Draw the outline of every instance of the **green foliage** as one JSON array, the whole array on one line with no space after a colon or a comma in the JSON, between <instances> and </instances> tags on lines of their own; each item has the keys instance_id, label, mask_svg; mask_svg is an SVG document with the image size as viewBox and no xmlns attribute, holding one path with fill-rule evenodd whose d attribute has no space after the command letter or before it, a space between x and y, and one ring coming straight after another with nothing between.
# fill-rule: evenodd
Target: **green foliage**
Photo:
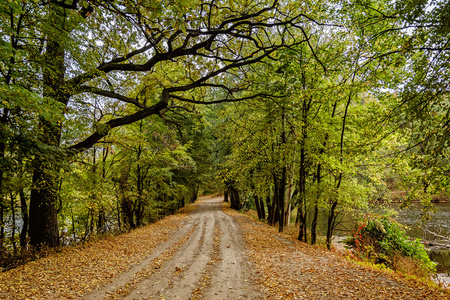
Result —
<instances>
[{"instance_id":1,"label":"green foliage","mask_svg":"<svg viewBox=\"0 0 450 300\"><path fill-rule=\"evenodd\" d=\"M398 256L412 258L416 263L418 268L422 269L425 274L429 274L435 270L436 263L432 262L429 257L424 246L419 239L412 240L408 238L403 227L391 217L373 214L363 216L365 217L356 224L352 237L346 242L353 247L355 251L366 257L370 260L376 263L382 263L392 268L399 268L396 264Z\"/></svg>"}]
</instances>

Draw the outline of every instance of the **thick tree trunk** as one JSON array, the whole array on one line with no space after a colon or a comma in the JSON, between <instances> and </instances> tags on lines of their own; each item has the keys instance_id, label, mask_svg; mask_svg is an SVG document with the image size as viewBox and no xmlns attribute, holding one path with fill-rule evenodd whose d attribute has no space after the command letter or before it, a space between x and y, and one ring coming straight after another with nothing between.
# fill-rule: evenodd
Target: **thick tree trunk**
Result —
<instances>
[{"instance_id":1,"label":"thick tree trunk","mask_svg":"<svg viewBox=\"0 0 450 300\"><path fill-rule=\"evenodd\" d=\"M30 228L29 226L30 244L33 246L40 247L46 245L52 247L58 246L59 241L56 204L58 199L57 195L58 187L57 180L55 177L55 171L46 169L44 162L39 162L33 174L33 184L34 188L31 190L30 205Z\"/></svg>"},{"instance_id":2,"label":"thick tree trunk","mask_svg":"<svg viewBox=\"0 0 450 300\"><path fill-rule=\"evenodd\" d=\"M52 156L52 152L47 158L36 158L33 164L34 170L32 178L33 182L30 200L30 227L29 231L31 245L39 247L45 244L49 246L54 247L58 245L58 225L57 221L58 177L60 165L59 163L60 157ZM63 8L56 6L52 6L51 14L48 17L58 34L51 35L47 36L47 41L45 57L45 65L43 69L43 84L44 96L67 107L68 97L64 91L65 63L64 64L65 52L61 43L66 33L64 28L66 15ZM40 123L41 141L48 146L57 148L60 144L61 132L61 122L54 120L46 120L41 118Z\"/></svg>"},{"instance_id":3,"label":"thick tree trunk","mask_svg":"<svg viewBox=\"0 0 450 300\"><path fill-rule=\"evenodd\" d=\"M230 200L231 200L231 208L236 209L234 210L239 210L242 208L241 205L239 193L239 191L233 187L232 187L230 191L231 196L232 196Z\"/></svg>"},{"instance_id":4,"label":"thick tree trunk","mask_svg":"<svg viewBox=\"0 0 450 300\"><path fill-rule=\"evenodd\" d=\"M234 195L231 189L231 187L228 187L228 191L230 203L230 207L233 207L234 203Z\"/></svg>"},{"instance_id":5,"label":"thick tree trunk","mask_svg":"<svg viewBox=\"0 0 450 300\"><path fill-rule=\"evenodd\" d=\"M190 203L196 203L194 202L198 199L199 185L195 185L194 184L193 189L191 194Z\"/></svg>"},{"instance_id":6,"label":"thick tree trunk","mask_svg":"<svg viewBox=\"0 0 450 300\"><path fill-rule=\"evenodd\" d=\"M308 242L307 233L307 214L306 210L303 209L303 205L299 205L298 212L298 217L299 223L298 221L299 227L299 231L298 240L302 241L306 243Z\"/></svg>"},{"instance_id":7,"label":"thick tree trunk","mask_svg":"<svg viewBox=\"0 0 450 300\"><path fill-rule=\"evenodd\" d=\"M239 192L236 188L235 186L235 182L231 180L226 182L225 183L227 187L228 193L230 200L230 206L232 209L239 210L242 208L240 201Z\"/></svg>"},{"instance_id":8,"label":"thick tree trunk","mask_svg":"<svg viewBox=\"0 0 450 300\"><path fill-rule=\"evenodd\" d=\"M97 234L103 235L106 231L106 227L105 229L106 223L106 216L104 207L101 204L98 211L97 228Z\"/></svg>"},{"instance_id":9,"label":"thick tree trunk","mask_svg":"<svg viewBox=\"0 0 450 300\"><path fill-rule=\"evenodd\" d=\"M128 194L129 190L129 185L128 181L130 168L125 164L121 171L121 175L119 181L119 183L121 194L120 202L121 216L125 229L135 228L136 226L134 220L134 207L133 202L130 198Z\"/></svg>"},{"instance_id":10,"label":"thick tree trunk","mask_svg":"<svg viewBox=\"0 0 450 300\"><path fill-rule=\"evenodd\" d=\"M266 214L265 207L263 199L263 197L260 197L260 205L262 217L261 221L262 220L264 221L266 218Z\"/></svg>"},{"instance_id":11,"label":"thick tree trunk","mask_svg":"<svg viewBox=\"0 0 450 300\"><path fill-rule=\"evenodd\" d=\"M224 202L229 202L229 193L227 189L225 192L224 190Z\"/></svg>"},{"instance_id":12,"label":"thick tree trunk","mask_svg":"<svg viewBox=\"0 0 450 300\"><path fill-rule=\"evenodd\" d=\"M258 196L256 195L254 195L254 200L257 212L258 218L259 220L263 220L262 211L260 204L260 201Z\"/></svg>"},{"instance_id":13,"label":"thick tree trunk","mask_svg":"<svg viewBox=\"0 0 450 300\"><path fill-rule=\"evenodd\" d=\"M269 209L268 224L272 226L275 225L277 218L276 216L278 199L277 198L277 192L273 193L273 197ZM270 199L267 200L270 201Z\"/></svg>"}]
</instances>

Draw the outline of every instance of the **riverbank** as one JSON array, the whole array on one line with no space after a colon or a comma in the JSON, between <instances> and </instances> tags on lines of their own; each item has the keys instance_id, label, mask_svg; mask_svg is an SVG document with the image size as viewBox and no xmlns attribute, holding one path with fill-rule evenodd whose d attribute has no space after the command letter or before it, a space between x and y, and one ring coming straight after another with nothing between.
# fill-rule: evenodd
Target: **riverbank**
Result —
<instances>
[{"instance_id":1,"label":"riverbank","mask_svg":"<svg viewBox=\"0 0 450 300\"><path fill-rule=\"evenodd\" d=\"M450 291L441 290L432 283L413 279L409 277L386 269L382 270L365 263L359 264L346 258L340 251L329 251L319 246L313 246L298 241L295 235L289 235L285 233L278 233L276 228L254 220L253 216L244 215L230 209L225 208L225 212L231 216L236 217L244 232L250 256L260 277L258 281L263 291L268 295L268 299L423 299L449 299Z\"/></svg>"},{"instance_id":2,"label":"riverbank","mask_svg":"<svg viewBox=\"0 0 450 300\"><path fill-rule=\"evenodd\" d=\"M450 266L447 265L441 266L438 265L436 274L432 275L431 280L437 284L442 286L443 288L450 289L450 273L447 271ZM444 263L450 262L450 249L447 251L445 251L434 249L433 253L430 248L427 248L428 255L429 255L431 260L438 263L441 262L446 262ZM350 250L346 245L344 241L350 237L338 236L334 236L333 239L332 244L335 250L339 252L345 256L349 256ZM436 255L434 251L439 251L442 252Z\"/></svg>"},{"instance_id":3,"label":"riverbank","mask_svg":"<svg viewBox=\"0 0 450 300\"><path fill-rule=\"evenodd\" d=\"M406 199L408 195L408 191L402 190L392 190L387 193L386 199L381 199L380 203L382 204L389 203L403 203ZM441 195L433 195L431 198L431 203L450 203L450 198L448 195L444 194L439 194ZM412 200L411 203L418 203L422 202L418 199L414 200Z\"/></svg>"},{"instance_id":4,"label":"riverbank","mask_svg":"<svg viewBox=\"0 0 450 300\"><path fill-rule=\"evenodd\" d=\"M299 242L293 237L277 233L277 229L230 209L223 202L223 197L201 200L185 213L167 217L158 222L123 235L75 247L69 247L59 253L31 262L12 270L0 273L0 299L73 299L81 297L85 299L116 298L148 298L207 299L236 299L246 297L252 299L365 299L449 299L450 293L419 281L412 280L394 273L356 264L337 252Z\"/></svg>"}]
</instances>

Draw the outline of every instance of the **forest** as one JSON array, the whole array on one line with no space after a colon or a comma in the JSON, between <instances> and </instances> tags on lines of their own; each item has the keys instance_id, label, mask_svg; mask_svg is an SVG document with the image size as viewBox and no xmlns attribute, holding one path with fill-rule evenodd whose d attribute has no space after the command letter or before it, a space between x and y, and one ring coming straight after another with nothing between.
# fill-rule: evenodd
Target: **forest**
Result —
<instances>
[{"instance_id":1,"label":"forest","mask_svg":"<svg viewBox=\"0 0 450 300\"><path fill-rule=\"evenodd\" d=\"M447 199L450 192L449 162L450 108L450 2L441 0L331 0L327 1L229 0L9 0L0 2L0 266L5 268L26 258L30 251L72 245L141 227L173 213L202 194L223 193L233 209L256 209L258 218L284 231L292 218L298 228L298 240L312 244L317 243L319 214L327 219L326 244L330 249L334 229L343 215L372 211L378 204L392 201L392 191L406 191L401 200L403 207L418 201L424 206L421 218L424 223L433 210L432 201ZM375 225L386 221L375 216Z\"/></svg>"}]
</instances>

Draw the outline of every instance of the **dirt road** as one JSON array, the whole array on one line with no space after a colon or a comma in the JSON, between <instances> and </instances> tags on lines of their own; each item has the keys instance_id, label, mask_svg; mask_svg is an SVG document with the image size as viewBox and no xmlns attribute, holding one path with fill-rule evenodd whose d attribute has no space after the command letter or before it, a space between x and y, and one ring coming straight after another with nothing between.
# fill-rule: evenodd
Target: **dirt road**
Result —
<instances>
[{"instance_id":1,"label":"dirt road","mask_svg":"<svg viewBox=\"0 0 450 300\"><path fill-rule=\"evenodd\" d=\"M277 229L264 223L255 221L250 212L243 214L222 205L222 198L204 199L183 209L177 214L125 234L67 248L0 274L0 299L10 300L33 299L47 300L64 299L208 299L216 300L229 299L325 299L416 299L450 300L450 292L431 286L428 281L415 280L394 272L375 268L362 263L358 264L344 257L353 254L347 251L343 254L300 242L293 236L278 233Z\"/></svg>"},{"instance_id":2,"label":"dirt road","mask_svg":"<svg viewBox=\"0 0 450 300\"><path fill-rule=\"evenodd\" d=\"M190 214L189 220L183 222L176 233L167 241L159 245L151 255L142 262L120 276L117 280L103 288L87 294L83 299L121 298L126 299L258 299L264 298L256 289L253 284L252 266L245 254L245 242L238 225L234 219L224 213L221 209L223 198L215 198L199 201L196 208Z\"/></svg>"}]
</instances>

